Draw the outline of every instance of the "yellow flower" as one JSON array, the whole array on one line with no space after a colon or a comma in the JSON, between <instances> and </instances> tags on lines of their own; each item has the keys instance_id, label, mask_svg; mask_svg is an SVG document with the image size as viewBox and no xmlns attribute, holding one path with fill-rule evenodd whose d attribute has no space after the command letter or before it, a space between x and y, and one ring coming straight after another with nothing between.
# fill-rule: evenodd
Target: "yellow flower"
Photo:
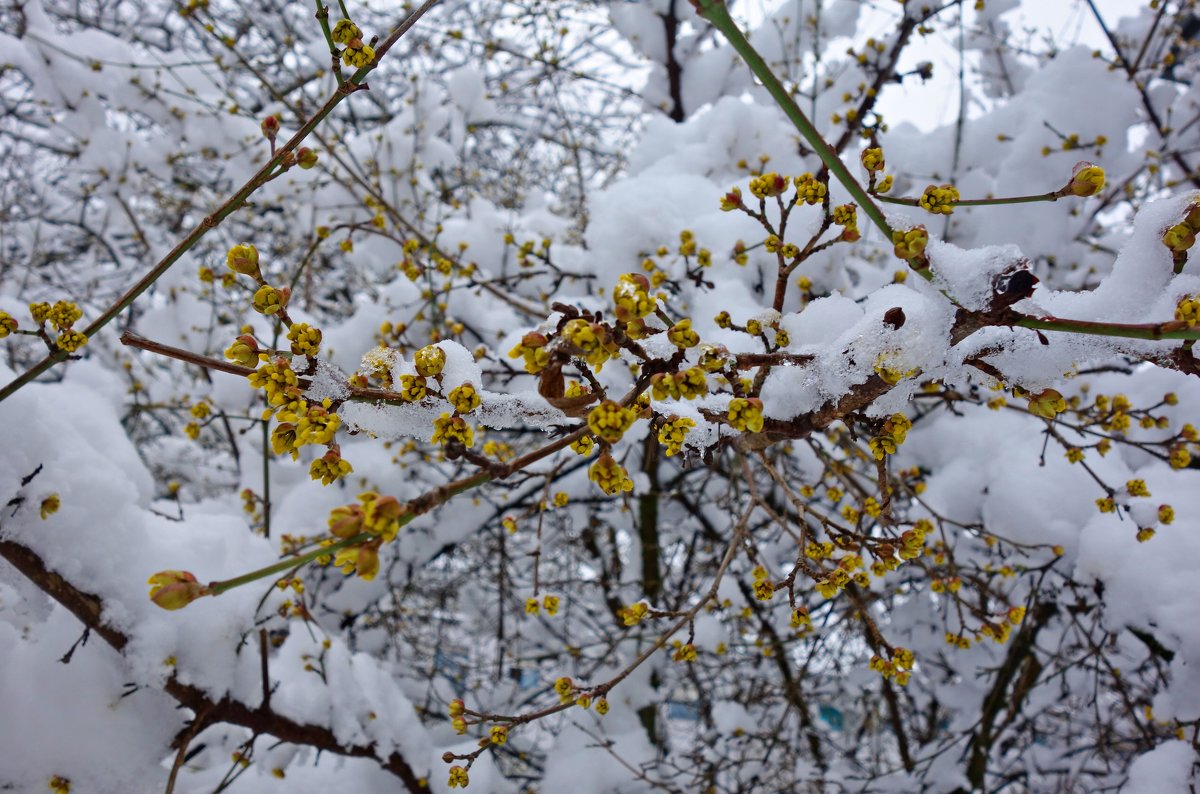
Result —
<instances>
[{"instance_id":1,"label":"yellow flower","mask_svg":"<svg viewBox=\"0 0 1200 794\"><path fill-rule=\"evenodd\" d=\"M350 20L343 19L338 21L332 31L332 38L334 42L341 44L346 44L355 39L361 39L363 34L360 28Z\"/></svg>"},{"instance_id":2,"label":"yellow flower","mask_svg":"<svg viewBox=\"0 0 1200 794\"><path fill-rule=\"evenodd\" d=\"M260 313L267 315L275 314L281 311L287 299L287 290L278 290L271 286L264 284L255 293L253 300L253 308Z\"/></svg>"},{"instance_id":3,"label":"yellow flower","mask_svg":"<svg viewBox=\"0 0 1200 794\"><path fill-rule=\"evenodd\" d=\"M257 278L261 276L259 254L255 246L248 243L243 243L231 247L227 253L226 263L228 268L235 273L241 274Z\"/></svg>"},{"instance_id":4,"label":"yellow flower","mask_svg":"<svg viewBox=\"0 0 1200 794\"><path fill-rule=\"evenodd\" d=\"M822 202L827 196L827 187L825 183L816 179L812 173L807 172L794 178L794 182L797 192L797 199L809 205L814 205Z\"/></svg>"},{"instance_id":5,"label":"yellow flower","mask_svg":"<svg viewBox=\"0 0 1200 794\"><path fill-rule=\"evenodd\" d=\"M430 345L418 350L414 355L414 364L418 374L424 377L433 377L439 375L442 371L446 362L446 354L442 348Z\"/></svg>"},{"instance_id":6,"label":"yellow flower","mask_svg":"<svg viewBox=\"0 0 1200 794\"><path fill-rule=\"evenodd\" d=\"M82 312L75 303L66 301L57 301L51 308L48 316L49 322L61 330L67 330L78 320L82 317Z\"/></svg>"},{"instance_id":7,"label":"yellow flower","mask_svg":"<svg viewBox=\"0 0 1200 794\"><path fill-rule=\"evenodd\" d=\"M341 568L342 572L347 575L355 573L362 579L369 581L375 578L379 571L380 563L378 553L378 541L372 541L367 543L342 549L337 552L334 561L335 566Z\"/></svg>"},{"instance_id":8,"label":"yellow flower","mask_svg":"<svg viewBox=\"0 0 1200 794\"><path fill-rule=\"evenodd\" d=\"M538 601L535 597L531 597L526 600L525 607L525 613L529 615L537 615L540 611L540 606Z\"/></svg>"},{"instance_id":9,"label":"yellow flower","mask_svg":"<svg viewBox=\"0 0 1200 794\"><path fill-rule=\"evenodd\" d=\"M87 344L88 340L87 336L81 332L68 329L62 332L56 339L56 347L70 353L76 352L79 348Z\"/></svg>"},{"instance_id":10,"label":"yellow flower","mask_svg":"<svg viewBox=\"0 0 1200 794\"><path fill-rule=\"evenodd\" d=\"M1058 414L1067 410L1067 402L1057 390L1051 389L1046 389L1029 397L1028 406L1030 413L1043 418L1052 420Z\"/></svg>"},{"instance_id":11,"label":"yellow flower","mask_svg":"<svg viewBox=\"0 0 1200 794\"><path fill-rule=\"evenodd\" d=\"M471 383L465 383L449 391L448 399L455 409L455 412L459 414L467 414L471 412L481 404L481 399L474 387Z\"/></svg>"},{"instance_id":12,"label":"yellow flower","mask_svg":"<svg viewBox=\"0 0 1200 794\"><path fill-rule=\"evenodd\" d=\"M722 211L731 211L743 206L741 190L737 187L733 187L730 191L723 195L720 201L720 207Z\"/></svg>"},{"instance_id":13,"label":"yellow flower","mask_svg":"<svg viewBox=\"0 0 1200 794\"><path fill-rule=\"evenodd\" d=\"M1104 188L1106 179L1103 168L1087 162L1080 162L1074 167L1072 179L1068 184L1066 190L1070 194L1081 197L1093 196L1098 193Z\"/></svg>"},{"instance_id":14,"label":"yellow flower","mask_svg":"<svg viewBox=\"0 0 1200 794\"><path fill-rule=\"evenodd\" d=\"M608 713L609 709L609 706L606 698L602 697L596 701L595 706L596 712L602 716Z\"/></svg>"},{"instance_id":15,"label":"yellow flower","mask_svg":"<svg viewBox=\"0 0 1200 794\"><path fill-rule=\"evenodd\" d=\"M1139 497L1150 497L1151 495L1145 482L1143 479L1132 479L1126 482L1126 490L1130 496Z\"/></svg>"},{"instance_id":16,"label":"yellow flower","mask_svg":"<svg viewBox=\"0 0 1200 794\"><path fill-rule=\"evenodd\" d=\"M449 771L449 778L448 787L453 788L459 787L466 788L469 784L469 778L467 770L464 767L455 765L451 767Z\"/></svg>"},{"instance_id":17,"label":"yellow flower","mask_svg":"<svg viewBox=\"0 0 1200 794\"><path fill-rule=\"evenodd\" d=\"M668 457L676 455L681 451L683 443L690 429L695 427L695 421L689 418L673 417L661 425L657 436L659 443L665 447L665 453Z\"/></svg>"},{"instance_id":18,"label":"yellow flower","mask_svg":"<svg viewBox=\"0 0 1200 794\"><path fill-rule=\"evenodd\" d=\"M589 428L595 436L611 444L616 443L633 424L637 418L637 413L634 409L624 407L611 400L605 400L589 412L587 420Z\"/></svg>"},{"instance_id":19,"label":"yellow flower","mask_svg":"<svg viewBox=\"0 0 1200 794\"><path fill-rule=\"evenodd\" d=\"M499 745L504 745L507 740L507 734L508 730L507 726L499 725L495 725L490 728L490 740L492 744Z\"/></svg>"},{"instance_id":20,"label":"yellow flower","mask_svg":"<svg viewBox=\"0 0 1200 794\"><path fill-rule=\"evenodd\" d=\"M6 312L0 310L0 339L5 338L18 329L19 325L16 319Z\"/></svg>"},{"instance_id":21,"label":"yellow flower","mask_svg":"<svg viewBox=\"0 0 1200 794\"><path fill-rule=\"evenodd\" d=\"M751 179L749 186L751 193L757 198L762 199L782 194L787 187L788 179L774 172L769 172Z\"/></svg>"},{"instance_id":22,"label":"yellow flower","mask_svg":"<svg viewBox=\"0 0 1200 794\"><path fill-rule=\"evenodd\" d=\"M46 520L51 515L57 512L61 505L61 497L56 493L52 493L44 498L41 503L39 509L39 513L42 520Z\"/></svg>"},{"instance_id":23,"label":"yellow flower","mask_svg":"<svg viewBox=\"0 0 1200 794\"><path fill-rule=\"evenodd\" d=\"M918 202L920 207L931 213L950 215L953 211L953 205L960 200L959 192L954 186L946 184L940 186L928 185Z\"/></svg>"},{"instance_id":24,"label":"yellow flower","mask_svg":"<svg viewBox=\"0 0 1200 794\"><path fill-rule=\"evenodd\" d=\"M656 304L656 299L648 293L650 285L648 280L640 274L630 273L621 276L612 293L618 319L624 322L645 317L654 311Z\"/></svg>"},{"instance_id":25,"label":"yellow flower","mask_svg":"<svg viewBox=\"0 0 1200 794\"><path fill-rule=\"evenodd\" d=\"M882 149L878 147L871 147L863 150L860 156L860 160L863 166L867 171L872 173L880 171L885 167L885 161Z\"/></svg>"},{"instance_id":26,"label":"yellow flower","mask_svg":"<svg viewBox=\"0 0 1200 794\"><path fill-rule=\"evenodd\" d=\"M313 461L310 467L310 478L314 480L320 480L323 485L328 485L335 481L343 478L354 470L348 461L341 458L340 453L335 449L328 452L322 457Z\"/></svg>"},{"instance_id":27,"label":"yellow flower","mask_svg":"<svg viewBox=\"0 0 1200 794\"><path fill-rule=\"evenodd\" d=\"M560 602L560 597L553 595L545 595L543 598L542 605L548 616L555 616L559 610Z\"/></svg>"},{"instance_id":28,"label":"yellow flower","mask_svg":"<svg viewBox=\"0 0 1200 794\"><path fill-rule=\"evenodd\" d=\"M249 335L243 335L238 337L231 346L224 351L224 357L244 367L251 367L258 364L259 350L255 339Z\"/></svg>"},{"instance_id":29,"label":"yellow flower","mask_svg":"<svg viewBox=\"0 0 1200 794\"><path fill-rule=\"evenodd\" d=\"M897 230L893 232L892 239L895 255L902 259L911 259L923 255L929 240L928 233L923 226L919 226L905 231Z\"/></svg>"},{"instance_id":30,"label":"yellow flower","mask_svg":"<svg viewBox=\"0 0 1200 794\"><path fill-rule=\"evenodd\" d=\"M434 422L434 433L431 439L433 443L445 444L456 441L461 443L468 448L472 447L474 443L474 428L470 425L460 416L452 416L448 413L442 413Z\"/></svg>"},{"instance_id":31,"label":"yellow flower","mask_svg":"<svg viewBox=\"0 0 1200 794\"><path fill-rule=\"evenodd\" d=\"M608 495L616 495L622 492L627 492L633 490L633 483L624 467L617 463L610 454L604 453L589 469L589 478L594 482Z\"/></svg>"},{"instance_id":32,"label":"yellow flower","mask_svg":"<svg viewBox=\"0 0 1200 794\"><path fill-rule=\"evenodd\" d=\"M288 331L287 337L291 343L291 350L294 355L314 356L318 353L322 339L322 332L318 329L312 327L305 323L294 323Z\"/></svg>"},{"instance_id":33,"label":"yellow flower","mask_svg":"<svg viewBox=\"0 0 1200 794\"><path fill-rule=\"evenodd\" d=\"M347 47L342 54L342 59L347 66L352 66L358 68L364 67L373 62L375 58L375 52L371 46L362 43L360 39L360 46L356 47Z\"/></svg>"},{"instance_id":34,"label":"yellow flower","mask_svg":"<svg viewBox=\"0 0 1200 794\"><path fill-rule=\"evenodd\" d=\"M574 698L574 694L575 688L572 679L568 677L560 677L555 681L554 688L560 699L564 703L571 702Z\"/></svg>"},{"instance_id":35,"label":"yellow flower","mask_svg":"<svg viewBox=\"0 0 1200 794\"><path fill-rule=\"evenodd\" d=\"M700 340L699 334L691 328L691 319L682 319L667 331L668 340L677 347L684 349L694 347L699 344Z\"/></svg>"},{"instance_id":36,"label":"yellow flower","mask_svg":"<svg viewBox=\"0 0 1200 794\"><path fill-rule=\"evenodd\" d=\"M744 432L761 432L764 424L764 418L762 412L762 401L755 398L735 398L730 402L727 413L727 419L730 425L736 430Z\"/></svg>"}]
</instances>

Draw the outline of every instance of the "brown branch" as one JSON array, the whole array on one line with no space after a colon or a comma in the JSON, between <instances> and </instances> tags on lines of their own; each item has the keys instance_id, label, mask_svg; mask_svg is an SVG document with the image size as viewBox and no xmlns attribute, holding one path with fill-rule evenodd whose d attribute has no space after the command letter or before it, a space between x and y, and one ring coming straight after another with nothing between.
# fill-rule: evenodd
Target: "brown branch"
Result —
<instances>
[{"instance_id":1,"label":"brown branch","mask_svg":"<svg viewBox=\"0 0 1200 794\"><path fill-rule=\"evenodd\" d=\"M253 708L228 696L216 701L198 687L183 683L173 676L163 686L164 692L209 724L222 722L246 728L256 734L270 735L289 743L308 746L342 756L374 759L385 769L401 779L407 791L418 794L428 790L403 756L396 752L383 759L377 755L374 745L343 745L329 728L295 721L274 712L265 705ZM31 549L13 540L0 539L0 555L44 592L77 617L84 625L104 639L116 651L121 652L129 644L129 637L106 623L103 618L104 602L97 596L77 588L57 573L49 569L39 555Z\"/></svg>"}]
</instances>

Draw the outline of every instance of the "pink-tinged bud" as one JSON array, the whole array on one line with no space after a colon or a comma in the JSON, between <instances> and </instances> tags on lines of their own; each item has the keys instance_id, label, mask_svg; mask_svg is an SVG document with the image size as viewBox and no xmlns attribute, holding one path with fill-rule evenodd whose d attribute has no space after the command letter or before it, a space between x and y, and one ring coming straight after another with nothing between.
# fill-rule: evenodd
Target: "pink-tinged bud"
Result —
<instances>
[{"instance_id":1,"label":"pink-tinged bud","mask_svg":"<svg viewBox=\"0 0 1200 794\"><path fill-rule=\"evenodd\" d=\"M336 537L345 539L352 537L362 532L364 523L364 514L362 508L358 505L346 505L334 509L330 515L328 524L330 533Z\"/></svg>"},{"instance_id":2,"label":"pink-tinged bud","mask_svg":"<svg viewBox=\"0 0 1200 794\"><path fill-rule=\"evenodd\" d=\"M186 571L166 570L153 575L147 580L151 586L150 599L161 608L169 610L181 609L196 599L210 594L207 586L201 585L191 573Z\"/></svg>"},{"instance_id":3,"label":"pink-tinged bud","mask_svg":"<svg viewBox=\"0 0 1200 794\"><path fill-rule=\"evenodd\" d=\"M263 119L260 126L263 136L269 140L273 141L276 137L280 128L280 118L276 115L270 115Z\"/></svg>"},{"instance_id":4,"label":"pink-tinged bud","mask_svg":"<svg viewBox=\"0 0 1200 794\"><path fill-rule=\"evenodd\" d=\"M296 153L296 160L300 167L305 170L313 168L318 163L318 156L315 151L308 147L301 147Z\"/></svg>"}]
</instances>

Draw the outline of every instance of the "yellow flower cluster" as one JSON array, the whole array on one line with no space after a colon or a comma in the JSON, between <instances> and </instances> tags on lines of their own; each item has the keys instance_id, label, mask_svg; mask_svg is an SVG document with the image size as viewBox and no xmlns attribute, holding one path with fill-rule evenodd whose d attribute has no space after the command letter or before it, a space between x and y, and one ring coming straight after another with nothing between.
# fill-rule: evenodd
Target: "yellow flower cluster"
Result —
<instances>
[{"instance_id":1,"label":"yellow flower cluster","mask_svg":"<svg viewBox=\"0 0 1200 794\"><path fill-rule=\"evenodd\" d=\"M638 602L626 607L622 608L618 614L621 618L625 626L634 626L641 622L649 613L649 607L643 602Z\"/></svg>"},{"instance_id":2,"label":"yellow flower cluster","mask_svg":"<svg viewBox=\"0 0 1200 794\"><path fill-rule=\"evenodd\" d=\"M691 663L696 661L698 657L697 650L693 643L683 643L677 640L674 645L675 651L672 656L672 661Z\"/></svg>"},{"instance_id":3,"label":"yellow flower cluster","mask_svg":"<svg viewBox=\"0 0 1200 794\"><path fill-rule=\"evenodd\" d=\"M950 215L953 211L953 205L960 200L960 194L954 186L946 184L940 186L928 185L918 201L920 207L931 213Z\"/></svg>"},{"instance_id":4,"label":"yellow flower cluster","mask_svg":"<svg viewBox=\"0 0 1200 794\"><path fill-rule=\"evenodd\" d=\"M419 375L411 375L407 374L400 377L399 392L402 399L406 402L419 402L427 395L427 383L425 378Z\"/></svg>"},{"instance_id":5,"label":"yellow flower cluster","mask_svg":"<svg viewBox=\"0 0 1200 794\"><path fill-rule=\"evenodd\" d=\"M456 765L449 768L448 788L454 788L458 787L467 788L469 784L469 776L467 770L461 766Z\"/></svg>"},{"instance_id":6,"label":"yellow flower cluster","mask_svg":"<svg viewBox=\"0 0 1200 794\"><path fill-rule=\"evenodd\" d=\"M610 444L616 443L634 423L638 416L637 411L631 408L626 408L611 400L605 400L589 412L587 419L588 427L596 437Z\"/></svg>"},{"instance_id":7,"label":"yellow flower cluster","mask_svg":"<svg viewBox=\"0 0 1200 794\"><path fill-rule=\"evenodd\" d=\"M794 178L794 182L797 192L797 200L809 205L814 205L824 202L828 192L827 186L824 182L819 180L811 173L806 172Z\"/></svg>"},{"instance_id":8,"label":"yellow flower cluster","mask_svg":"<svg viewBox=\"0 0 1200 794\"><path fill-rule=\"evenodd\" d=\"M563 676L556 679L554 686L555 691L562 703L571 703L574 699L575 686L571 678Z\"/></svg>"},{"instance_id":9,"label":"yellow flower cluster","mask_svg":"<svg viewBox=\"0 0 1200 794\"><path fill-rule=\"evenodd\" d=\"M18 329L19 325L16 319L6 312L0 310L0 339L5 338Z\"/></svg>"},{"instance_id":10,"label":"yellow flower cluster","mask_svg":"<svg viewBox=\"0 0 1200 794\"><path fill-rule=\"evenodd\" d=\"M360 28L350 20L343 19L338 21L332 31L332 38L334 42L341 44L346 44L355 39L361 39L363 34Z\"/></svg>"},{"instance_id":11,"label":"yellow flower cluster","mask_svg":"<svg viewBox=\"0 0 1200 794\"><path fill-rule=\"evenodd\" d=\"M678 399L695 399L708 393L705 371L699 367L692 367L688 369L674 373L656 373L651 379L651 392L655 400Z\"/></svg>"},{"instance_id":12,"label":"yellow flower cluster","mask_svg":"<svg viewBox=\"0 0 1200 794\"><path fill-rule=\"evenodd\" d=\"M771 600L774 593L774 585L770 578L769 573L764 566L758 565L753 569L752 574L754 581L753 587L756 599L763 601Z\"/></svg>"},{"instance_id":13,"label":"yellow flower cluster","mask_svg":"<svg viewBox=\"0 0 1200 794\"><path fill-rule=\"evenodd\" d=\"M335 481L342 479L353 471L351 464L342 458L339 451L331 448L324 456L313 461L310 467L310 478L314 480L320 480L323 485L329 485Z\"/></svg>"},{"instance_id":14,"label":"yellow flower cluster","mask_svg":"<svg viewBox=\"0 0 1200 794\"><path fill-rule=\"evenodd\" d=\"M667 331L668 340L678 348L685 349L697 346L700 341L699 334L692 328L690 319L683 319L678 322Z\"/></svg>"},{"instance_id":15,"label":"yellow flower cluster","mask_svg":"<svg viewBox=\"0 0 1200 794\"><path fill-rule=\"evenodd\" d=\"M473 384L467 382L451 390L448 395L448 399L457 414L464 415L470 413L480 406L481 399Z\"/></svg>"},{"instance_id":16,"label":"yellow flower cluster","mask_svg":"<svg viewBox=\"0 0 1200 794\"><path fill-rule=\"evenodd\" d=\"M612 295L617 316L623 323L646 317L656 309L656 298L649 294L650 283L646 277L635 273L628 273L621 276L614 288Z\"/></svg>"},{"instance_id":17,"label":"yellow flower cluster","mask_svg":"<svg viewBox=\"0 0 1200 794\"><path fill-rule=\"evenodd\" d=\"M790 618L789 625L794 629L802 631L811 627L811 618L808 609L804 606L793 608Z\"/></svg>"},{"instance_id":18,"label":"yellow flower cluster","mask_svg":"<svg viewBox=\"0 0 1200 794\"><path fill-rule=\"evenodd\" d=\"M510 358L523 358L526 373L536 374L542 371L550 361L550 354L546 347L548 340L542 333L531 332L524 335L519 343L510 350L508 354Z\"/></svg>"},{"instance_id":19,"label":"yellow flower cluster","mask_svg":"<svg viewBox=\"0 0 1200 794\"><path fill-rule=\"evenodd\" d=\"M1030 413L1052 421L1058 414L1067 410L1067 403L1059 391L1052 389L1046 389L1028 397L1028 408Z\"/></svg>"},{"instance_id":20,"label":"yellow flower cluster","mask_svg":"<svg viewBox=\"0 0 1200 794\"><path fill-rule=\"evenodd\" d=\"M275 406L284 405L299 395L298 381L295 373L290 367L290 363L286 358L278 357L272 361L266 361L257 369L247 376L251 386L256 389L261 389L265 391L268 404ZM226 351L227 357L230 351Z\"/></svg>"},{"instance_id":21,"label":"yellow flower cluster","mask_svg":"<svg viewBox=\"0 0 1200 794\"><path fill-rule=\"evenodd\" d=\"M672 416L660 426L657 437L660 444L665 447L665 455L669 457L679 454L689 431L697 425L691 418Z\"/></svg>"},{"instance_id":22,"label":"yellow flower cluster","mask_svg":"<svg viewBox=\"0 0 1200 794\"><path fill-rule=\"evenodd\" d=\"M414 365L419 375L423 377L435 377L441 373L446 362L446 354L442 348L430 345L420 349L414 355Z\"/></svg>"},{"instance_id":23,"label":"yellow flower cluster","mask_svg":"<svg viewBox=\"0 0 1200 794\"><path fill-rule=\"evenodd\" d=\"M860 160L863 166L868 172L875 173L883 170L885 166L885 159L882 149L878 147L870 147L863 150L860 155Z\"/></svg>"},{"instance_id":24,"label":"yellow flower cluster","mask_svg":"<svg viewBox=\"0 0 1200 794\"><path fill-rule=\"evenodd\" d=\"M469 449L474 443L474 428L470 425L460 416L443 413L434 422L434 431L431 441L443 445L452 442L459 442Z\"/></svg>"},{"instance_id":25,"label":"yellow flower cluster","mask_svg":"<svg viewBox=\"0 0 1200 794\"><path fill-rule=\"evenodd\" d=\"M319 351L322 339L322 333L319 329L311 327L306 323L293 323L288 331L287 336L291 344L291 350L294 355L315 356Z\"/></svg>"},{"instance_id":26,"label":"yellow flower cluster","mask_svg":"<svg viewBox=\"0 0 1200 794\"><path fill-rule=\"evenodd\" d=\"M899 258L909 260L923 255L929 240L928 231L922 226L918 226L908 230L894 230L892 236L895 255Z\"/></svg>"},{"instance_id":27,"label":"yellow flower cluster","mask_svg":"<svg viewBox=\"0 0 1200 794\"><path fill-rule=\"evenodd\" d=\"M384 542L389 542L395 538L400 526L400 520L407 512L407 508L393 496L382 496L375 492L369 491L358 495L358 504L349 504L338 507L331 511L328 521L329 532L338 539L348 539L364 532L375 535Z\"/></svg>"},{"instance_id":28,"label":"yellow flower cluster","mask_svg":"<svg viewBox=\"0 0 1200 794\"><path fill-rule=\"evenodd\" d=\"M788 179L774 172L769 172L757 177L752 178L749 184L751 194L760 199L781 195L788 187Z\"/></svg>"},{"instance_id":29,"label":"yellow flower cluster","mask_svg":"<svg viewBox=\"0 0 1200 794\"><path fill-rule=\"evenodd\" d=\"M762 401L756 398L736 398L730 401L727 413L727 420L734 429L743 432L761 432L764 425L764 419L762 411Z\"/></svg>"},{"instance_id":30,"label":"yellow flower cluster","mask_svg":"<svg viewBox=\"0 0 1200 794\"><path fill-rule=\"evenodd\" d=\"M226 264L229 270L235 273L249 276L257 279L261 278L260 261L259 254L255 246L248 243L243 243L231 247L227 253Z\"/></svg>"},{"instance_id":31,"label":"yellow flower cluster","mask_svg":"<svg viewBox=\"0 0 1200 794\"><path fill-rule=\"evenodd\" d=\"M1200 322L1200 295L1184 296L1177 304L1174 315L1176 321L1185 323L1189 328L1194 327Z\"/></svg>"},{"instance_id":32,"label":"yellow flower cluster","mask_svg":"<svg viewBox=\"0 0 1200 794\"><path fill-rule=\"evenodd\" d=\"M911 674L911 669L915 661L912 651L901 647L897 647L891 651L891 660L885 660L876 654L872 656L869 663L870 669L880 673L885 679L890 678L902 686L908 684Z\"/></svg>"},{"instance_id":33,"label":"yellow flower cluster","mask_svg":"<svg viewBox=\"0 0 1200 794\"><path fill-rule=\"evenodd\" d=\"M615 495L633 490L633 482L629 477L626 469L615 461L610 454L604 453L589 469L589 479L596 483L606 494Z\"/></svg>"},{"instance_id":34,"label":"yellow flower cluster","mask_svg":"<svg viewBox=\"0 0 1200 794\"><path fill-rule=\"evenodd\" d=\"M886 455L895 453L897 447L903 444L907 433L912 425L910 420L902 414L897 413L889 417L884 424L879 435L870 439L869 444L876 460L883 460Z\"/></svg>"}]
</instances>

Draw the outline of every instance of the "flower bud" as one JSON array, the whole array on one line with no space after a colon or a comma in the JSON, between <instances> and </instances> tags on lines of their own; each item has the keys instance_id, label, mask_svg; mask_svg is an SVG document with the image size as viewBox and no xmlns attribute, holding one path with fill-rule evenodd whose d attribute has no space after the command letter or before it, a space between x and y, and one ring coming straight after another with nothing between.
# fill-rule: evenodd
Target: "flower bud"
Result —
<instances>
[{"instance_id":1,"label":"flower bud","mask_svg":"<svg viewBox=\"0 0 1200 794\"><path fill-rule=\"evenodd\" d=\"M279 131L280 125L280 119L278 115L270 115L263 119L260 126L263 136L269 140L274 141Z\"/></svg>"},{"instance_id":2,"label":"flower bud","mask_svg":"<svg viewBox=\"0 0 1200 794\"><path fill-rule=\"evenodd\" d=\"M243 243L231 247L227 254L227 267L234 272L256 278L260 277L259 256L256 247L248 243Z\"/></svg>"},{"instance_id":3,"label":"flower bud","mask_svg":"<svg viewBox=\"0 0 1200 794\"><path fill-rule=\"evenodd\" d=\"M223 352L226 358L242 366L253 367L257 365L259 352L256 340L250 335L242 335L237 337L234 343Z\"/></svg>"},{"instance_id":4,"label":"flower bud","mask_svg":"<svg viewBox=\"0 0 1200 794\"><path fill-rule=\"evenodd\" d=\"M1086 161L1081 161L1074 166L1072 180L1067 184L1066 193L1080 197L1086 197L1096 195L1105 187L1105 174L1104 169Z\"/></svg>"},{"instance_id":5,"label":"flower bud","mask_svg":"<svg viewBox=\"0 0 1200 794\"><path fill-rule=\"evenodd\" d=\"M308 147L301 147L296 153L296 159L299 167L306 170L312 168L318 163L318 156L315 151Z\"/></svg>"},{"instance_id":6,"label":"flower bud","mask_svg":"<svg viewBox=\"0 0 1200 794\"><path fill-rule=\"evenodd\" d=\"M175 610L180 609L197 599L209 594L208 588L197 581L194 575L187 571L167 570L152 575L147 583L151 585L150 598L155 604L164 609Z\"/></svg>"},{"instance_id":7,"label":"flower bud","mask_svg":"<svg viewBox=\"0 0 1200 794\"><path fill-rule=\"evenodd\" d=\"M364 516L362 508L358 505L351 504L338 507L331 511L328 523L330 533L336 537L346 539L361 533L364 523Z\"/></svg>"}]
</instances>

